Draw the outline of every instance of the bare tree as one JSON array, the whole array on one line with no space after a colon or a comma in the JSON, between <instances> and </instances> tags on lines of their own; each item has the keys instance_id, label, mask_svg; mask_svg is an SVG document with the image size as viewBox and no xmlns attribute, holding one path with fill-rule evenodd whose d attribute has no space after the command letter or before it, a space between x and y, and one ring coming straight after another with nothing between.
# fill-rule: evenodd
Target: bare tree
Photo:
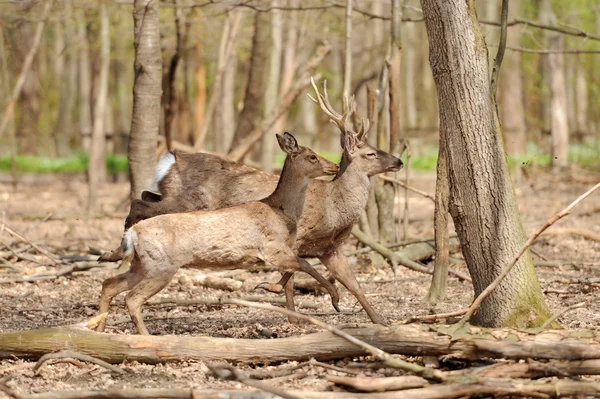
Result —
<instances>
[{"instance_id":1,"label":"bare tree","mask_svg":"<svg viewBox=\"0 0 600 399\"><path fill-rule=\"evenodd\" d=\"M271 49L268 80L265 96L264 115L267 116L275 108L278 97L281 67L282 45L282 36L283 30L281 12L275 8L279 6L279 0L271 0L271 5L275 9L271 11L271 38L272 44ZM275 140L273 140L273 128L262 139L261 169L266 172L272 173L275 153Z\"/></svg>"},{"instance_id":2,"label":"bare tree","mask_svg":"<svg viewBox=\"0 0 600 399\"><path fill-rule=\"evenodd\" d=\"M134 63L135 77L132 122L128 152L129 168L131 179L131 198L141 198L142 191L148 188L152 182L156 160L156 145L159 128L160 113L162 65L159 29L158 0L135 0L133 13L134 19L134 37L135 59Z\"/></svg>"},{"instance_id":3,"label":"bare tree","mask_svg":"<svg viewBox=\"0 0 600 399\"><path fill-rule=\"evenodd\" d=\"M91 146L92 125L91 104L91 69L85 15L83 10L77 10L77 38L79 45L78 83L79 91L79 110L78 108L81 141L82 147L84 151L89 151Z\"/></svg>"},{"instance_id":4,"label":"bare tree","mask_svg":"<svg viewBox=\"0 0 600 399\"><path fill-rule=\"evenodd\" d=\"M491 94L486 47L473 3L456 0L421 0L430 48L430 61L437 89L442 135L446 143L448 168L450 183L450 212L454 221L468 268L473 280L475 295L481 293L499 274L503 265L508 264L525 241L523 229L509 173ZM507 277L483 303L473 321L478 324L489 326L539 326L551 315L546 307L530 254L526 253Z\"/></svg>"},{"instance_id":5,"label":"bare tree","mask_svg":"<svg viewBox=\"0 0 600 399\"><path fill-rule=\"evenodd\" d=\"M108 81L110 62L110 42L109 19L106 1L101 1L100 6L100 73L94 110L94 121L91 142L88 170L88 184L89 188L88 197L88 216L93 215L97 208L97 189L105 182L106 176L105 154L106 152L105 124L108 95Z\"/></svg>"},{"instance_id":6,"label":"bare tree","mask_svg":"<svg viewBox=\"0 0 600 399\"><path fill-rule=\"evenodd\" d=\"M234 137L232 148L238 146L243 139L252 132L258 122L261 118L264 112L262 99L264 95L267 83L267 75L269 59L268 55L271 40L270 35L270 28L269 13L261 12L255 12L254 33L251 56L249 76L244 99L244 106L239 118Z\"/></svg>"},{"instance_id":7,"label":"bare tree","mask_svg":"<svg viewBox=\"0 0 600 399\"><path fill-rule=\"evenodd\" d=\"M352 22L353 0L346 0L345 17L345 39L344 72L343 95L345 96L349 96L351 95L350 91L352 75Z\"/></svg>"},{"instance_id":8,"label":"bare tree","mask_svg":"<svg viewBox=\"0 0 600 399\"><path fill-rule=\"evenodd\" d=\"M76 97L77 61L77 54L74 47L75 41L75 30L73 24L73 12L72 5L70 0L64 0L64 27L63 31L64 37L63 43L64 47L60 50L64 59L64 63L60 80L59 101L58 116L54 133L58 156L66 156L70 151L70 143L72 136L73 109Z\"/></svg>"},{"instance_id":9,"label":"bare tree","mask_svg":"<svg viewBox=\"0 0 600 399\"><path fill-rule=\"evenodd\" d=\"M545 78L550 89L550 103L546 105L546 110L549 114L551 135L552 139L551 163L554 171L567 166L568 162L568 140L569 132L567 114L567 92L565 80L564 61L564 55L559 53L554 52L546 55L547 58ZM542 0L540 7L540 17L541 21L556 25L557 21L556 15L554 14L550 0ZM563 48L563 36L557 32L547 30L546 35L548 42L548 47L550 50L559 51Z\"/></svg>"},{"instance_id":10,"label":"bare tree","mask_svg":"<svg viewBox=\"0 0 600 399\"><path fill-rule=\"evenodd\" d=\"M576 64L575 89L575 95L576 115L575 119L576 133L580 135L584 135L588 133L588 84L585 70L582 65L582 59L579 57L575 60Z\"/></svg>"}]
</instances>

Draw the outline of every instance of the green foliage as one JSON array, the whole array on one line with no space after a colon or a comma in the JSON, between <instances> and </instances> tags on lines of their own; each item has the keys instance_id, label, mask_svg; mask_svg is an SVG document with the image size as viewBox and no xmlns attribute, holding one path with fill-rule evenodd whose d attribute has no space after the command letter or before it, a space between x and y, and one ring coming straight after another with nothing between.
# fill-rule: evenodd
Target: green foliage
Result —
<instances>
[{"instance_id":1,"label":"green foliage","mask_svg":"<svg viewBox=\"0 0 600 399\"><path fill-rule=\"evenodd\" d=\"M56 158L40 157L25 155L16 155L16 167L18 172L39 173L66 172L85 172L87 168L89 158L87 153L80 152L65 158ZM108 173L128 172L128 167L127 159L125 155L111 154L106 157L106 165ZM0 171L11 171L11 160L10 156L0 157Z\"/></svg>"}]
</instances>

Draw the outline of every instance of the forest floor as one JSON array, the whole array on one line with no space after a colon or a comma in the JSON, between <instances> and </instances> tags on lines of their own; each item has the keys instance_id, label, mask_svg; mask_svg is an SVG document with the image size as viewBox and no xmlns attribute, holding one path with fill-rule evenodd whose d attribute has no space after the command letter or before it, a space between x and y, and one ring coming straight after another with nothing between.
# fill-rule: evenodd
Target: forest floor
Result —
<instances>
[{"instance_id":1,"label":"forest floor","mask_svg":"<svg viewBox=\"0 0 600 399\"><path fill-rule=\"evenodd\" d=\"M91 249L109 250L118 246L126 210L116 211L117 206L125 199L129 189L128 183L106 184L100 191L101 217L85 220L87 188L81 177L54 177L21 184L16 192L10 184L0 183L0 216L7 226L22 233L50 214L50 218L26 233L28 239L56 254L89 255ZM600 277L600 242L574 233L572 229L585 229L600 236L600 193L595 193L533 244L534 261L556 261L555 267L539 266L537 270L547 303L553 313L580 302L591 304L567 313L559 319L563 327L571 329L600 329L600 310L592 304L600 304L600 286L584 279ZM95 365L63 363L46 365L37 375L32 369L35 363L17 359L0 360L0 378L10 376L9 385L23 393L78 389L156 387L245 389L240 383L216 379L202 362L178 362L154 365L126 362L119 366L130 372L121 376ZM115 270L104 268L80 272L45 281L0 284L0 332L14 331L78 323L96 314L102 280L114 274ZM280 314L232 306L185 306L162 305L144 307L144 319L152 335L182 335L266 339L265 330L272 337L284 337L318 331L313 325L292 325ZM448 299L432 309L422 301L429 287L431 277L401 267L395 276L388 265L376 269L362 258L352 257L352 263L371 303L392 324L417 315L450 311L466 307L472 300L473 294L470 283L449 279ZM555 178L543 171L532 171L527 178L522 175L515 187L526 233L530 234L592 185L590 175L577 171ZM233 292L211 289L196 285L191 277L196 272L180 270L169 286L154 298L196 299L257 295L279 297L275 294L253 291L253 287L264 281L274 282L281 276L276 272L252 273L237 270L227 276L243 282L241 290ZM338 284L342 313L335 313L326 294L297 292L296 302L305 301L318 305L316 309L299 309L337 327L352 327L369 323L369 319L348 291ZM424 238L433 236L433 202L410 193L409 238ZM268 380L270 384L288 389L325 390L336 389L323 375L339 373L313 366L306 373ZM108 317L107 332L132 335L135 331L120 296ZM37 255L29 262L18 262L18 270L0 266L0 280L10 278L16 273L27 275L55 268L43 255ZM435 177L432 173L420 173L412 178L414 186L430 193L434 193ZM293 366L294 362L272 365L237 365L242 369L277 370ZM460 261L460 255L454 255L452 268L467 273L466 267ZM0 244L9 244L15 239L0 229ZM356 249L356 241L351 239L346 244L346 251ZM353 358L332 363L346 368ZM388 370L384 375L400 375L400 371ZM377 371L360 370L368 376Z\"/></svg>"}]
</instances>

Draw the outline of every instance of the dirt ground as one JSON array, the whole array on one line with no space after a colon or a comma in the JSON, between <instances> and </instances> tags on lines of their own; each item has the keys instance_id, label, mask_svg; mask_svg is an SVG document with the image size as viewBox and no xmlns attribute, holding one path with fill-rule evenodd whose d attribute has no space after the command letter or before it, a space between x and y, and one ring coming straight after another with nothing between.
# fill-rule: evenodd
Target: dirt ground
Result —
<instances>
[{"instance_id":1,"label":"dirt ground","mask_svg":"<svg viewBox=\"0 0 600 399\"><path fill-rule=\"evenodd\" d=\"M106 184L101 191L101 217L86 219L87 188L80 176L53 176L21 184L16 192L10 184L0 183L0 216L10 228L23 233L51 213L50 218L27 232L27 238L57 254L90 255L90 250L110 250L118 245L126 212L117 208L128 195L128 183ZM586 301L589 305L566 314L558 319L566 329L597 329L600 325L600 312L596 306L600 292L598 285L576 280L600 277L600 242L570 233L567 228L586 229L600 235L600 192L594 194L551 229L561 233L544 235L533 246L535 261L557 261L577 266L538 267L538 273L549 306L554 313L574 304ZM9 377L7 384L21 393L31 393L74 389L155 387L248 389L237 382L219 381L200 361L150 365L129 362L119 365L130 373L122 377L96 365L61 363L47 365L36 375L32 370L34 363L16 359L0 360L0 378ZM51 280L28 283L5 283L0 285L0 332L15 331L76 323L95 315L102 281L115 273L113 269L93 269ZM312 325L291 325L282 315L231 306L145 306L144 319L152 335L183 335L265 339L264 328L272 331L277 338L319 330ZM365 265L364 259L353 257L352 261L358 277L375 308L391 323L433 311L421 301L429 288L429 276L401 268L396 277L388 266L377 269ZM570 175L555 179L542 171L519 177L516 191L526 232L531 234L548 218L563 208L592 185L590 181L584 183ZM194 284L190 276L196 272L180 270L168 287L154 298L175 298L182 299L232 297L255 295L279 297L275 294L252 291L255 285L264 281L276 281L280 276L275 272L250 273L243 271L230 274L232 278L243 281L242 291L231 292L209 289ZM369 319L351 295L338 284L342 314L334 313L327 295L298 291L296 301L306 301L318 305L318 309L301 309L333 325L351 327L367 323ZM433 236L433 202L410 193L409 238L423 238ZM271 380L270 384L291 389L321 390L336 389L323 376L338 372L317 367L308 367L305 374ZM469 283L450 278L447 300L437 306L435 312L451 311L467 306L472 300L472 290ZM35 262L18 262L18 270L0 265L0 280L52 269L44 256L36 255ZM110 333L133 334L135 330L121 301L111 308L107 329ZM413 177L413 185L433 194L435 181L432 173L421 173ZM14 239L5 230L0 236L1 244L11 243ZM290 362L261 368L277 370L297 364ZM466 268L455 258L453 268L466 273ZM361 359L347 359L331 363L346 367L348 362ZM349 239L346 250L356 249L356 243ZM397 375L401 372L387 370L386 375ZM242 370L253 366L239 365ZM363 370L368 375L376 371Z\"/></svg>"}]
</instances>

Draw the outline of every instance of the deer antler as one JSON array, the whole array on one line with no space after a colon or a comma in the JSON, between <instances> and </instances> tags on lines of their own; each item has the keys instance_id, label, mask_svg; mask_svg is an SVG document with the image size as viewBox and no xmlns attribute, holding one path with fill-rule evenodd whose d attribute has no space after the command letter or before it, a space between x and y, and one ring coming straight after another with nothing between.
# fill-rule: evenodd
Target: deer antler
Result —
<instances>
[{"instance_id":1,"label":"deer antler","mask_svg":"<svg viewBox=\"0 0 600 399\"><path fill-rule=\"evenodd\" d=\"M362 142L365 139L369 129L370 125L369 119L361 118L361 127L358 133L354 131L347 121L354 111L356 107L354 95L349 98L344 95L343 104L343 114L340 114L334 110L330 103L327 91L326 79L323 83L323 94L320 93L313 78L311 76L311 82L316 94L316 99L309 94L308 94L312 101L318 104L323 112L330 117L331 122L337 125L343 135L350 133Z\"/></svg>"}]
</instances>

